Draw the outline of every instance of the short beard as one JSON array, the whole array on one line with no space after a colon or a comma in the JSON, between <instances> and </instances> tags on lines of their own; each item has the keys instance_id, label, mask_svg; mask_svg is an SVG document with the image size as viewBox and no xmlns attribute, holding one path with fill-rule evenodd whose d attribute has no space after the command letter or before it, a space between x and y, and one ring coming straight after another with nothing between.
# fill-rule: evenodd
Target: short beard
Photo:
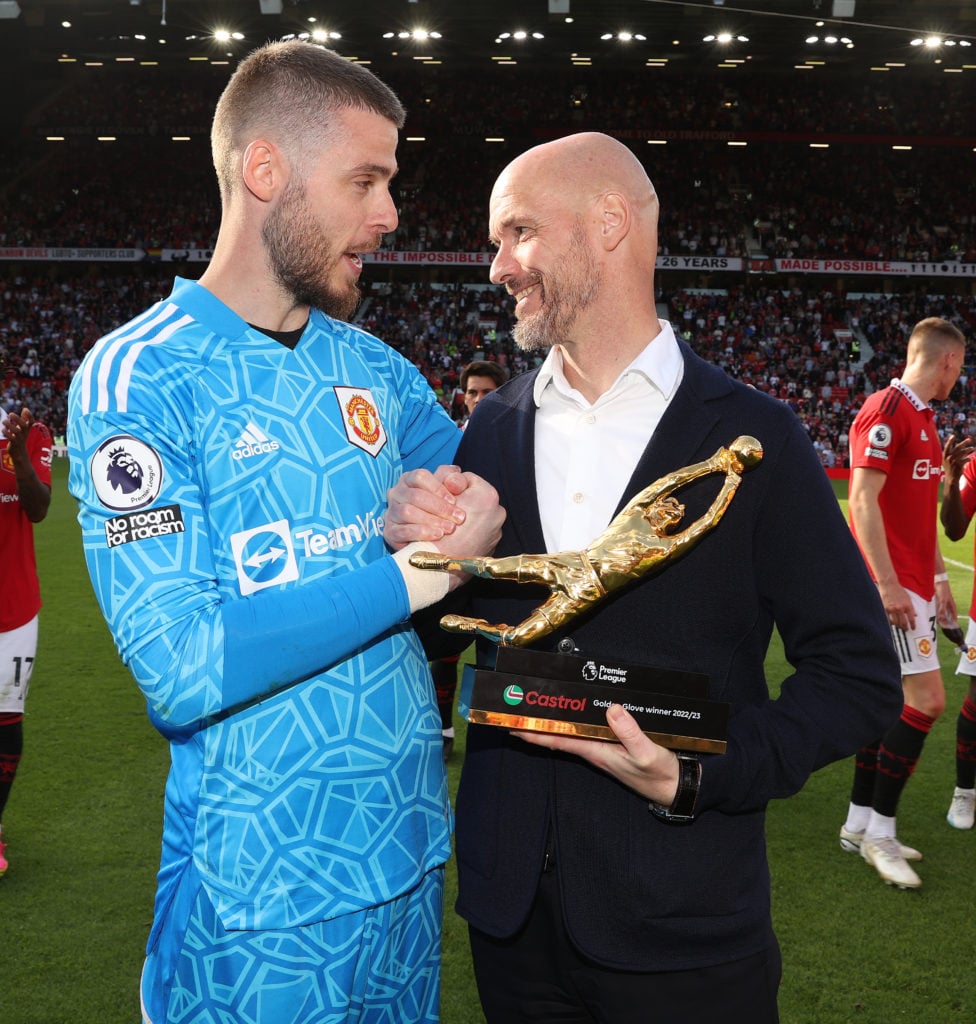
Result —
<instances>
[{"instance_id":1,"label":"short beard","mask_svg":"<svg viewBox=\"0 0 976 1024\"><path fill-rule=\"evenodd\" d=\"M262 230L262 236L274 276L296 304L316 308L335 319L347 321L354 315L361 299L361 292L355 284L340 292L324 282L324 273L340 262L344 254L333 252L309 212L304 187L300 184L289 184L278 205L267 218Z\"/></svg>"},{"instance_id":2,"label":"short beard","mask_svg":"<svg viewBox=\"0 0 976 1024\"><path fill-rule=\"evenodd\" d=\"M530 352L544 350L559 342L567 340L578 315L590 305L600 288L602 279L601 272L588 245L582 224L577 221L567 251L547 275L542 283L544 300L540 311L518 321L513 328L513 338L521 351Z\"/></svg>"}]
</instances>

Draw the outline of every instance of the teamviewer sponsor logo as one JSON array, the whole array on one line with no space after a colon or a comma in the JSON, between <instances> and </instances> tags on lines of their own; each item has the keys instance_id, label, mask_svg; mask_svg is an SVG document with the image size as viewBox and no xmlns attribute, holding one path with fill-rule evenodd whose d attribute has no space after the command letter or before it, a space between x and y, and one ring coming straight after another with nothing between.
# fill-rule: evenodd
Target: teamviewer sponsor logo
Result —
<instances>
[{"instance_id":1,"label":"teamviewer sponsor logo","mask_svg":"<svg viewBox=\"0 0 976 1024\"><path fill-rule=\"evenodd\" d=\"M260 428L250 421L243 431L232 452L232 456L235 460L240 461L279 450L280 446L278 442L269 438Z\"/></svg>"},{"instance_id":2,"label":"teamviewer sponsor logo","mask_svg":"<svg viewBox=\"0 0 976 1024\"><path fill-rule=\"evenodd\" d=\"M231 535L231 545L237 571L240 592L244 596L266 588L298 580L298 570L288 521L281 520Z\"/></svg>"}]
</instances>

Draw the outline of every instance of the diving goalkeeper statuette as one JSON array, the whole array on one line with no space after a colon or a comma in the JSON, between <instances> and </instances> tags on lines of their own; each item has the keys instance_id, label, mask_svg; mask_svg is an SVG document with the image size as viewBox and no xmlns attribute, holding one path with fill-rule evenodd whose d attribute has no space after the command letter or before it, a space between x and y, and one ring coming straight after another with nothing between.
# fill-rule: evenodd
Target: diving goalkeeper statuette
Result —
<instances>
[{"instance_id":1,"label":"diving goalkeeper statuette","mask_svg":"<svg viewBox=\"0 0 976 1024\"><path fill-rule=\"evenodd\" d=\"M516 651L569 624L620 589L649 574L656 574L689 551L720 522L746 472L762 459L762 447L754 437L741 436L708 459L666 475L642 490L585 550L504 557L457 558L419 551L410 558L411 564L424 569L466 572L479 577L546 585L551 594L532 614L516 625L492 624L483 619L447 614L440 623L447 631L480 635L499 644L495 671L477 669L468 706L469 721L614 739L605 719L605 708L616 702L628 708L651 738L668 746L710 751L724 750L728 705L706 701L708 679L700 675L646 667L614 665L575 654ZM715 473L725 477L710 507L695 521L681 528L686 509L673 495L684 486Z\"/></svg>"}]
</instances>

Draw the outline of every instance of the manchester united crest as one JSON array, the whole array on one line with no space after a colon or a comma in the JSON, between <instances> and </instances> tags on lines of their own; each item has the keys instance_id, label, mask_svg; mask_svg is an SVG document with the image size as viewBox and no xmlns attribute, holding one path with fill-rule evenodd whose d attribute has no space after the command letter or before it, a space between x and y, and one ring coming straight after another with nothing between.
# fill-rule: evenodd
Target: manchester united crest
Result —
<instances>
[{"instance_id":1,"label":"manchester united crest","mask_svg":"<svg viewBox=\"0 0 976 1024\"><path fill-rule=\"evenodd\" d=\"M369 389L342 387L334 388L342 413L345 430L348 438L351 443L375 456L381 451L388 439L378 412L377 406Z\"/></svg>"}]
</instances>

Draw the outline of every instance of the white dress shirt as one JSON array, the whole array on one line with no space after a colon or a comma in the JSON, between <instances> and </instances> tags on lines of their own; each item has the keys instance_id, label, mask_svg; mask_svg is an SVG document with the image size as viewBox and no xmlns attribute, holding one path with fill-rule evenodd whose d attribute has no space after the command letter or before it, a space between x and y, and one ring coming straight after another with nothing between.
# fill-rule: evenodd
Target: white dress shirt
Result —
<instances>
[{"instance_id":1,"label":"white dress shirt","mask_svg":"<svg viewBox=\"0 0 976 1024\"><path fill-rule=\"evenodd\" d=\"M683 377L683 360L669 322L661 320L661 331L619 376L611 388L591 404L565 380L561 347L552 347L536 379L533 396L537 407L535 431L535 462L537 495L547 552L583 549L608 526L639 460Z\"/></svg>"}]
</instances>

